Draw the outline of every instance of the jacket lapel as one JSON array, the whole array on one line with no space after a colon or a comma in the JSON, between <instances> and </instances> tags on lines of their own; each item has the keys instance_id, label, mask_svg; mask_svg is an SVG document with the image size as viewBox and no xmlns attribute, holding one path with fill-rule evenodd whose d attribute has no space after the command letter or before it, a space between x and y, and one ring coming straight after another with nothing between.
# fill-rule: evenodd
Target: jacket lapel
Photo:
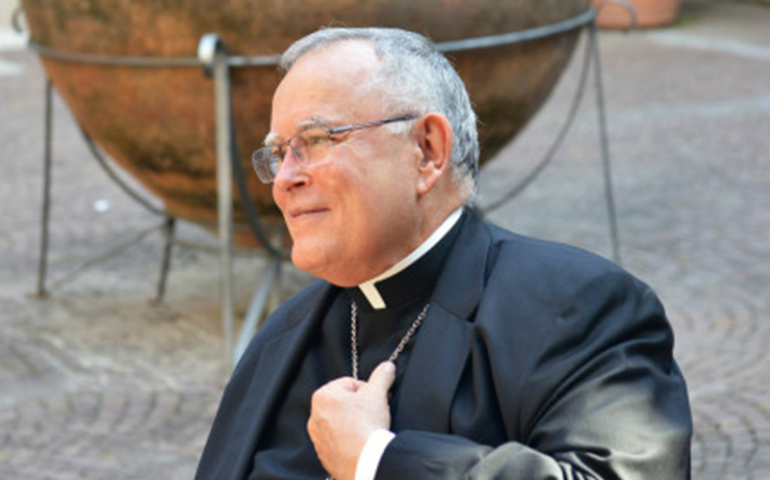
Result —
<instances>
[{"instance_id":1,"label":"jacket lapel","mask_svg":"<svg viewBox=\"0 0 770 480\"><path fill-rule=\"evenodd\" d=\"M393 413L392 430L412 429L445 432L449 429L450 409L453 398L469 354L473 333L473 317L482 296L485 277L485 268L490 249L491 238L483 223L473 213L468 213L459 235L450 253L432 296L430 310L416 337L400 390L397 410Z\"/></svg>"},{"instance_id":2,"label":"jacket lapel","mask_svg":"<svg viewBox=\"0 0 770 480\"><path fill-rule=\"evenodd\" d=\"M241 397L249 400L237 402L237 413L228 414L228 418L236 420L227 429L227 443L238 447L237 451L230 450L229 460L222 461L223 472L232 472L232 477L225 475L216 478L245 479L251 470L254 452L259 441L259 434L267 428L266 424L278 401L291 383L308 347L309 342L319 325L336 289L328 288L320 294L316 307L304 314L300 313L276 320L288 322L292 325L287 330L264 347L256 358L239 369L249 377L245 393Z\"/></svg>"}]
</instances>

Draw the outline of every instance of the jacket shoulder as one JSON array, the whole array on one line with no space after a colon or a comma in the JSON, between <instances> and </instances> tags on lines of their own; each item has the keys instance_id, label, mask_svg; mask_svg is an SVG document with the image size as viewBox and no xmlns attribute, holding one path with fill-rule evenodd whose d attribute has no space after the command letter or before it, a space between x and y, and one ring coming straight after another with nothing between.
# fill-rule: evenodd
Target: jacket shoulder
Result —
<instances>
[{"instance_id":1,"label":"jacket shoulder","mask_svg":"<svg viewBox=\"0 0 770 480\"><path fill-rule=\"evenodd\" d=\"M498 226L485 222L487 228L492 239L493 248L499 252L504 254L504 258L515 260L523 268L536 267L540 269L557 269L562 272L575 270L589 275L612 271L623 272L622 268L611 261L597 254L578 247L554 241L531 237L515 233Z\"/></svg>"},{"instance_id":2,"label":"jacket shoulder","mask_svg":"<svg viewBox=\"0 0 770 480\"><path fill-rule=\"evenodd\" d=\"M645 296L654 295L649 286L624 269L607 259L583 249L561 243L519 235L490 224L486 224L492 239L487 269L487 287L498 294L501 290L518 293L507 298L520 300L527 299L539 305L541 309L558 311L578 295L582 295L594 285L601 284L613 285L627 294L634 291Z\"/></svg>"}]
</instances>

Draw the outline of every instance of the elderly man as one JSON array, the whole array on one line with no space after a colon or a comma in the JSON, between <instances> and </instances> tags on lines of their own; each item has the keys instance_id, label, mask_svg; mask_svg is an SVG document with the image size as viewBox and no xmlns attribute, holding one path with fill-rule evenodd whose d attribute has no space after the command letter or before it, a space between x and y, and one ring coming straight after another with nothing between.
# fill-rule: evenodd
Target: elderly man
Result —
<instances>
[{"instance_id":1,"label":"elderly man","mask_svg":"<svg viewBox=\"0 0 770 480\"><path fill-rule=\"evenodd\" d=\"M478 152L475 117L463 84L446 59L423 37L395 29L324 29L297 42L281 58L285 76L274 95L270 133L252 160L261 181L273 183L273 194L293 238L292 259L296 266L322 279L289 300L269 318L248 349L228 385L199 466L197 480L256 479L508 479L512 480L577 479L671 480L689 478L690 415L685 384L672 355L673 336L660 303L647 286L607 261L573 248L518 236L481 221L467 206L474 194Z\"/></svg>"}]
</instances>

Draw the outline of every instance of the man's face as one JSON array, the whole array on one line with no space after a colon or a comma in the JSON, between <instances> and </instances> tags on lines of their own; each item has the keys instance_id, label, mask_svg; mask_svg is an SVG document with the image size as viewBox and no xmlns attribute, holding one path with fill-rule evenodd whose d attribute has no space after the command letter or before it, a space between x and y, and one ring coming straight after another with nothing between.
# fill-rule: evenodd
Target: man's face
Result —
<instances>
[{"instance_id":1,"label":"man's face","mask_svg":"<svg viewBox=\"0 0 770 480\"><path fill-rule=\"evenodd\" d=\"M415 206L419 147L409 134L397 134L384 127L351 131L335 141L326 160L307 168L300 166L291 152L287 154L273 186L273 196L283 214L293 240L292 259L297 267L337 285L352 286L374 277L394 264L419 245L420 220ZM362 42L343 42L322 50L308 53L297 61L280 84L274 96L270 134L284 142L313 119L334 127L386 118L403 113L383 111L381 99L366 85L378 62L372 47Z\"/></svg>"}]
</instances>

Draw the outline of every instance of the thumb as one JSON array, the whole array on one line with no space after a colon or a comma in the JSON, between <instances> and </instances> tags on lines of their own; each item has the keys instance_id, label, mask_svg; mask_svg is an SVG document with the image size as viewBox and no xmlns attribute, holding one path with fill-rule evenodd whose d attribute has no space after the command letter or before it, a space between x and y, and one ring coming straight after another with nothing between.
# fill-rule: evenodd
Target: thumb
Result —
<instances>
[{"instance_id":1,"label":"thumb","mask_svg":"<svg viewBox=\"0 0 770 480\"><path fill-rule=\"evenodd\" d=\"M395 379L396 369L394 362L386 361L379 364L371 374L367 383L367 388L385 393L389 391Z\"/></svg>"}]
</instances>

